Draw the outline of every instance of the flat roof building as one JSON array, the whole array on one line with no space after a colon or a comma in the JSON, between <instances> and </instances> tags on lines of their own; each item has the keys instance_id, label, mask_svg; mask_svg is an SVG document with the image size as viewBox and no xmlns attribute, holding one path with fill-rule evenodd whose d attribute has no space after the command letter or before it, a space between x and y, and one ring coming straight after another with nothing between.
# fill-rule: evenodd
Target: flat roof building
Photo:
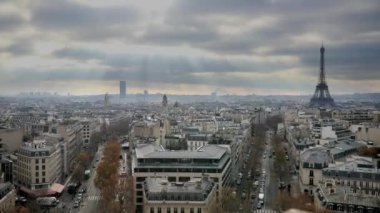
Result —
<instances>
[{"instance_id":1,"label":"flat roof building","mask_svg":"<svg viewBox=\"0 0 380 213\"><path fill-rule=\"evenodd\" d=\"M147 178L144 183L143 189L144 201L144 212L152 213L165 212L192 213L205 213L210 212L216 208L215 202L216 198L216 187L215 183L209 180L205 179L190 180L189 182L170 182L165 178Z\"/></svg>"},{"instance_id":2,"label":"flat roof building","mask_svg":"<svg viewBox=\"0 0 380 213\"><path fill-rule=\"evenodd\" d=\"M200 148L196 151L181 150L179 151L166 151L163 147L150 144L138 144L135 150L134 156L132 158L132 163L133 175L136 179L136 207L137 212L142 212L143 199L142 192L143 184L146 178L153 177L167 178L169 182L187 182L195 178L201 178L206 176L215 182L217 190L217 200L218 198L218 194L220 194L223 186L230 184L231 162L230 154L227 148L222 147L218 145L208 145Z\"/></svg>"}]
</instances>

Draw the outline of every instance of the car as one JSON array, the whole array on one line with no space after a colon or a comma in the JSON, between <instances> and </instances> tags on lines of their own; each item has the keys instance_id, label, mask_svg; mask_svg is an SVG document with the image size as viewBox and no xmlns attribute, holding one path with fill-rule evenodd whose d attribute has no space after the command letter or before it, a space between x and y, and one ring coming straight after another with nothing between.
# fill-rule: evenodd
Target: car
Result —
<instances>
[{"instance_id":1,"label":"car","mask_svg":"<svg viewBox=\"0 0 380 213\"><path fill-rule=\"evenodd\" d=\"M27 202L27 198L26 198L22 196L20 198L19 196L19 201L22 203L26 203Z\"/></svg>"},{"instance_id":2,"label":"car","mask_svg":"<svg viewBox=\"0 0 380 213\"><path fill-rule=\"evenodd\" d=\"M264 154L263 159L266 159L266 155L265 156Z\"/></svg>"},{"instance_id":3,"label":"car","mask_svg":"<svg viewBox=\"0 0 380 213\"><path fill-rule=\"evenodd\" d=\"M236 182L237 185L240 185L241 184L241 180L239 178Z\"/></svg>"},{"instance_id":4,"label":"car","mask_svg":"<svg viewBox=\"0 0 380 213\"><path fill-rule=\"evenodd\" d=\"M255 181L254 184L256 186L260 185L259 184L259 181Z\"/></svg>"},{"instance_id":5,"label":"car","mask_svg":"<svg viewBox=\"0 0 380 213\"><path fill-rule=\"evenodd\" d=\"M287 154L285 157L288 162L289 160L289 156Z\"/></svg>"},{"instance_id":6,"label":"car","mask_svg":"<svg viewBox=\"0 0 380 213\"><path fill-rule=\"evenodd\" d=\"M286 188L286 186L284 182L282 181L280 181L279 184L278 188L281 190Z\"/></svg>"},{"instance_id":7,"label":"car","mask_svg":"<svg viewBox=\"0 0 380 213\"><path fill-rule=\"evenodd\" d=\"M267 156L270 158L272 158L272 155Z\"/></svg>"},{"instance_id":8,"label":"car","mask_svg":"<svg viewBox=\"0 0 380 213\"><path fill-rule=\"evenodd\" d=\"M258 204L257 202L256 209L261 209L261 206L262 208L260 201Z\"/></svg>"},{"instance_id":9,"label":"car","mask_svg":"<svg viewBox=\"0 0 380 213\"><path fill-rule=\"evenodd\" d=\"M78 203L74 203L73 207L76 208L78 208L80 204Z\"/></svg>"},{"instance_id":10,"label":"car","mask_svg":"<svg viewBox=\"0 0 380 213\"><path fill-rule=\"evenodd\" d=\"M241 195L242 200L243 199L246 199L246 192L244 190Z\"/></svg>"},{"instance_id":11,"label":"car","mask_svg":"<svg viewBox=\"0 0 380 213\"><path fill-rule=\"evenodd\" d=\"M83 194L84 190L83 188L79 189L78 192L79 194Z\"/></svg>"},{"instance_id":12,"label":"car","mask_svg":"<svg viewBox=\"0 0 380 213\"><path fill-rule=\"evenodd\" d=\"M250 196L252 200L256 198L256 194L252 192Z\"/></svg>"}]
</instances>

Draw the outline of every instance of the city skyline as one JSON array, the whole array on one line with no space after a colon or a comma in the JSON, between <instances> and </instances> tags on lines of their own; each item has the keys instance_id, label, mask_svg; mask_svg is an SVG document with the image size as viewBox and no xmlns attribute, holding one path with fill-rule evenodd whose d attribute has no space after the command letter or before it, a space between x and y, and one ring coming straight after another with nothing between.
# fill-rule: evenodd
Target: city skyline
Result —
<instances>
[{"instance_id":1,"label":"city skyline","mask_svg":"<svg viewBox=\"0 0 380 213\"><path fill-rule=\"evenodd\" d=\"M140 93L147 89L150 93L183 94L212 94L210 93L245 95L251 94L264 95L312 95L318 78L319 66L319 49L322 39L327 50L325 58L330 94L342 94L374 92L380 92L379 60L380 50L380 30L378 26L380 6L377 1L335 1L301 2L296 0L280 1L240 1L232 3L225 1L174 1L166 0L159 3L146 0L137 2L72 0L68 1L29 1L20 0L0 2L0 35L4 38L0 42L0 95L11 95L23 92L36 91L77 95L118 94L119 90L118 82L127 78L128 94Z\"/></svg>"}]
</instances>

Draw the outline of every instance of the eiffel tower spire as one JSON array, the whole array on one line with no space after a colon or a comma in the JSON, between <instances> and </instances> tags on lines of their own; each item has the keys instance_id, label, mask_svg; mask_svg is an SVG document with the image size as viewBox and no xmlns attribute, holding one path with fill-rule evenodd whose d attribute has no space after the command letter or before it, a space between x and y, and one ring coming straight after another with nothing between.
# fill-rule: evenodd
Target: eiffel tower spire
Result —
<instances>
[{"instance_id":1,"label":"eiffel tower spire","mask_svg":"<svg viewBox=\"0 0 380 213\"><path fill-rule=\"evenodd\" d=\"M311 100L310 102L310 106L315 107L330 107L335 105L334 101L330 95L327 83L326 82L325 65L324 61L324 57L325 49L323 45L323 40L322 43L320 50L320 66L319 81L317 86L316 87L314 95Z\"/></svg>"}]
</instances>

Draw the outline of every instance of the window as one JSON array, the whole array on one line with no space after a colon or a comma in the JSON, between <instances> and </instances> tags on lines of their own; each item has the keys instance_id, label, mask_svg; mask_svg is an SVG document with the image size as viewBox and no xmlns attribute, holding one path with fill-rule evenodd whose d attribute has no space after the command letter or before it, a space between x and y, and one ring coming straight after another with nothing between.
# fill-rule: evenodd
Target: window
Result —
<instances>
[{"instance_id":1,"label":"window","mask_svg":"<svg viewBox=\"0 0 380 213\"><path fill-rule=\"evenodd\" d=\"M174 209L174 213L178 213L178 210L176 206Z\"/></svg>"},{"instance_id":2,"label":"window","mask_svg":"<svg viewBox=\"0 0 380 213\"><path fill-rule=\"evenodd\" d=\"M152 206L150 209L150 213L154 213L154 208Z\"/></svg>"},{"instance_id":3,"label":"window","mask_svg":"<svg viewBox=\"0 0 380 213\"><path fill-rule=\"evenodd\" d=\"M309 185L314 185L313 182L313 178L310 178L309 181Z\"/></svg>"},{"instance_id":4,"label":"window","mask_svg":"<svg viewBox=\"0 0 380 213\"><path fill-rule=\"evenodd\" d=\"M36 181L37 185L39 183L39 179L37 177Z\"/></svg>"},{"instance_id":5,"label":"window","mask_svg":"<svg viewBox=\"0 0 380 213\"><path fill-rule=\"evenodd\" d=\"M159 213L161 213L161 208L159 207L158 206L157 211Z\"/></svg>"},{"instance_id":6,"label":"window","mask_svg":"<svg viewBox=\"0 0 380 213\"><path fill-rule=\"evenodd\" d=\"M42 170L45 170L45 165L42 165Z\"/></svg>"},{"instance_id":7,"label":"window","mask_svg":"<svg viewBox=\"0 0 380 213\"><path fill-rule=\"evenodd\" d=\"M314 176L313 171L314 170L310 170L309 175L311 177L313 177Z\"/></svg>"},{"instance_id":8,"label":"window","mask_svg":"<svg viewBox=\"0 0 380 213\"><path fill-rule=\"evenodd\" d=\"M167 213L171 213L171 208L169 206L167 209Z\"/></svg>"},{"instance_id":9,"label":"window","mask_svg":"<svg viewBox=\"0 0 380 213\"><path fill-rule=\"evenodd\" d=\"M37 178L39 176L39 172L36 172L35 175Z\"/></svg>"},{"instance_id":10,"label":"window","mask_svg":"<svg viewBox=\"0 0 380 213\"><path fill-rule=\"evenodd\" d=\"M39 162L38 158L37 160L36 158L35 163L38 164Z\"/></svg>"},{"instance_id":11,"label":"window","mask_svg":"<svg viewBox=\"0 0 380 213\"><path fill-rule=\"evenodd\" d=\"M198 208L197 211L197 213L202 213L202 209L200 208Z\"/></svg>"},{"instance_id":12,"label":"window","mask_svg":"<svg viewBox=\"0 0 380 213\"><path fill-rule=\"evenodd\" d=\"M45 163L45 159L42 159L42 163Z\"/></svg>"},{"instance_id":13,"label":"window","mask_svg":"<svg viewBox=\"0 0 380 213\"><path fill-rule=\"evenodd\" d=\"M190 213L194 213L194 208L190 208Z\"/></svg>"},{"instance_id":14,"label":"window","mask_svg":"<svg viewBox=\"0 0 380 213\"><path fill-rule=\"evenodd\" d=\"M45 183L46 182L44 177L43 179L42 177L42 182Z\"/></svg>"},{"instance_id":15,"label":"window","mask_svg":"<svg viewBox=\"0 0 380 213\"><path fill-rule=\"evenodd\" d=\"M38 170L39 170L39 166L35 166L35 169Z\"/></svg>"},{"instance_id":16,"label":"window","mask_svg":"<svg viewBox=\"0 0 380 213\"><path fill-rule=\"evenodd\" d=\"M42 176L45 176L45 171L43 171L42 174Z\"/></svg>"},{"instance_id":17,"label":"window","mask_svg":"<svg viewBox=\"0 0 380 213\"><path fill-rule=\"evenodd\" d=\"M184 208L182 206L180 212L183 213L185 212Z\"/></svg>"}]
</instances>

